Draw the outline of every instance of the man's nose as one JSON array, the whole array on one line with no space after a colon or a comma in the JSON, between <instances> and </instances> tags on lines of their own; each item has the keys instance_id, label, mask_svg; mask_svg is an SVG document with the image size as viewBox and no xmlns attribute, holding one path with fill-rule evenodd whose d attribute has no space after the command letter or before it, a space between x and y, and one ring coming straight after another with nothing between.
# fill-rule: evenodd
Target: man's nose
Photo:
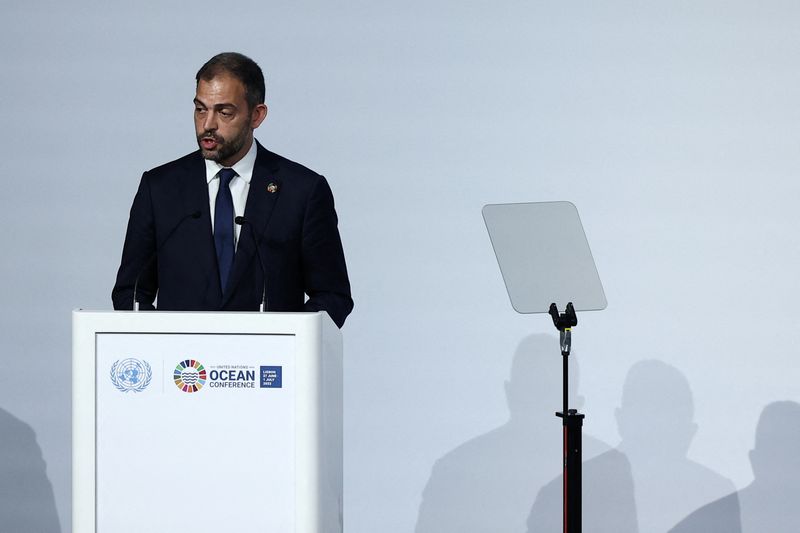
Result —
<instances>
[{"instance_id":1,"label":"man's nose","mask_svg":"<svg viewBox=\"0 0 800 533\"><path fill-rule=\"evenodd\" d=\"M209 111L206 115L203 126L205 131L215 131L217 128L217 120L216 115L213 111Z\"/></svg>"}]
</instances>

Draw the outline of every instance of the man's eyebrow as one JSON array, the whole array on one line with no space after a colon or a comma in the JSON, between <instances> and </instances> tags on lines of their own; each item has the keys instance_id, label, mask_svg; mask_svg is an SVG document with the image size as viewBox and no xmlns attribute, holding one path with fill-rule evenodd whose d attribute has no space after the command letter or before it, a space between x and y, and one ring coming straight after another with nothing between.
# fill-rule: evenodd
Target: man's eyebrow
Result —
<instances>
[{"instance_id":1,"label":"man's eyebrow","mask_svg":"<svg viewBox=\"0 0 800 533\"><path fill-rule=\"evenodd\" d=\"M232 103L221 103L214 105L214 109L222 109L226 108L239 109L236 105ZM201 106L208 109L208 106L197 98L194 98L193 101L195 105Z\"/></svg>"}]
</instances>

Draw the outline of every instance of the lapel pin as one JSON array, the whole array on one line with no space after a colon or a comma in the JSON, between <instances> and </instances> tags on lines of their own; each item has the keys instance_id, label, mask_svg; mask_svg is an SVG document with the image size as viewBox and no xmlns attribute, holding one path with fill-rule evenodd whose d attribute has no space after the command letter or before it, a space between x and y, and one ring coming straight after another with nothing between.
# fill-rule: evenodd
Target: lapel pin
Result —
<instances>
[{"instance_id":1,"label":"lapel pin","mask_svg":"<svg viewBox=\"0 0 800 533\"><path fill-rule=\"evenodd\" d=\"M267 186L267 192L271 194L273 194L277 192L278 191L278 187L277 183L273 182L270 182Z\"/></svg>"}]
</instances>

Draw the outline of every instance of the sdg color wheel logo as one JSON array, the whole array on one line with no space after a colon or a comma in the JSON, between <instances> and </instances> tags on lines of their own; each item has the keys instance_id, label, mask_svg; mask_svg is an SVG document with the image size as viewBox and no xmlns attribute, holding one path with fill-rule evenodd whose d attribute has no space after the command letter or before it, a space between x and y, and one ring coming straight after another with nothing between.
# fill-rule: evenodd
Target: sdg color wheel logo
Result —
<instances>
[{"instance_id":1,"label":"sdg color wheel logo","mask_svg":"<svg viewBox=\"0 0 800 533\"><path fill-rule=\"evenodd\" d=\"M112 382L116 388L122 392L141 392L150 384L152 376L152 370L149 364L145 361L132 358L125 359L116 361L111 367L110 376Z\"/></svg>"},{"instance_id":2,"label":"sdg color wheel logo","mask_svg":"<svg viewBox=\"0 0 800 533\"><path fill-rule=\"evenodd\" d=\"M184 392L191 393L199 391L206 382L207 377L207 373L201 362L194 360L189 359L179 362L173 373L174 381L177 387Z\"/></svg>"}]
</instances>

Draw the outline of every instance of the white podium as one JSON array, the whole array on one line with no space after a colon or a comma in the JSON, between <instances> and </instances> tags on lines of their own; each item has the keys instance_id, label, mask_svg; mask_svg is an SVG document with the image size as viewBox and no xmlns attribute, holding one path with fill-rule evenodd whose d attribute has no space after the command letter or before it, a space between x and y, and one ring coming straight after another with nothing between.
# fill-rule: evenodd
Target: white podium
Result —
<instances>
[{"instance_id":1,"label":"white podium","mask_svg":"<svg viewBox=\"0 0 800 533\"><path fill-rule=\"evenodd\" d=\"M104 312L74 311L73 320L73 531L77 533L220 533L340 533L342 529L342 336L326 313L290 313Z\"/></svg>"}]
</instances>

